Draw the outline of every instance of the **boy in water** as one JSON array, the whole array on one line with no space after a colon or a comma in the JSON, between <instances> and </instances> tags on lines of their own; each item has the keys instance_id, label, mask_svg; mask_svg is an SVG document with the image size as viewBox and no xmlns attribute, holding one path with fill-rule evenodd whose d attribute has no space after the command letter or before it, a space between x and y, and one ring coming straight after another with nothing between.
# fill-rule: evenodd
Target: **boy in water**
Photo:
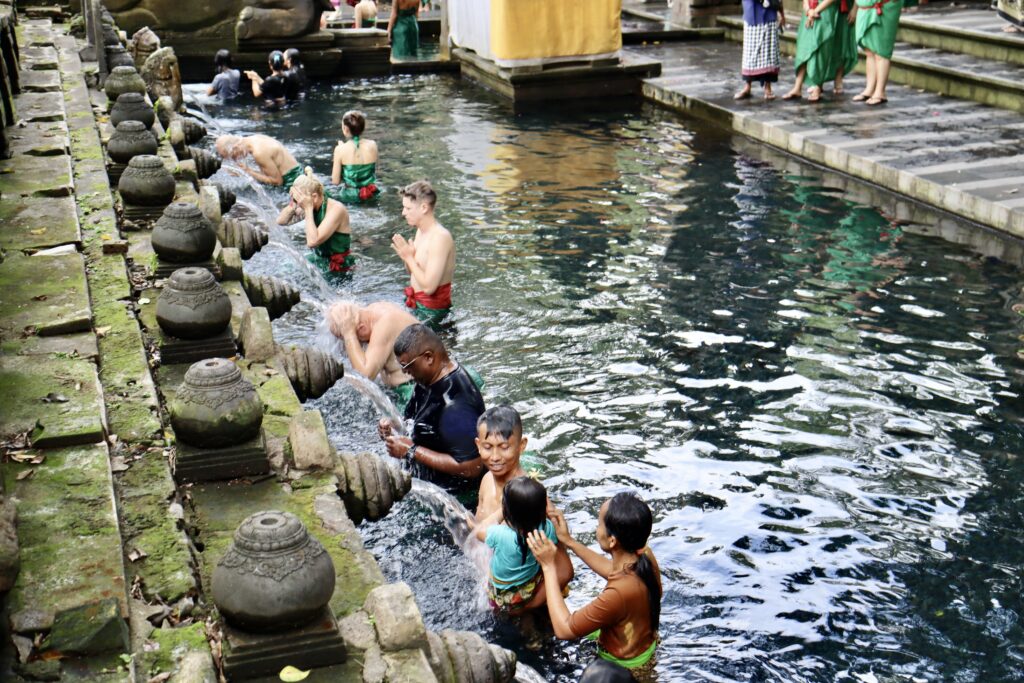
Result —
<instances>
[{"instance_id":1,"label":"boy in water","mask_svg":"<svg viewBox=\"0 0 1024 683\"><path fill-rule=\"evenodd\" d=\"M484 465L488 470L480 483L476 515L477 525L488 525L494 521L486 518L501 514L504 487L511 479L528 474L520 465L521 457L526 448L528 439L522 435L522 426L521 417L511 405L501 405L487 410L478 418L476 444Z\"/></svg>"}]
</instances>

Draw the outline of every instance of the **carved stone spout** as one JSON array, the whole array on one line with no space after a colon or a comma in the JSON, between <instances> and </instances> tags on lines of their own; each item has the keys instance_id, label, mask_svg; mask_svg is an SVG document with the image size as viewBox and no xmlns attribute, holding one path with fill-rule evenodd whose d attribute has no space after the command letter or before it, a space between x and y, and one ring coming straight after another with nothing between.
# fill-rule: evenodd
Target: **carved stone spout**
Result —
<instances>
[{"instance_id":1,"label":"carved stone spout","mask_svg":"<svg viewBox=\"0 0 1024 683\"><path fill-rule=\"evenodd\" d=\"M334 470L338 480L338 492L353 523L360 524L364 519L374 521L382 518L389 512L394 503L402 499L411 489L411 474L370 453L362 453L357 455L339 454L341 465Z\"/></svg>"},{"instance_id":2,"label":"carved stone spout","mask_svg":"<svg viewBox=\"0 0 1024 683\"><path fill-rule=\"evenodd\" d=\"M332 356L319 350L308 347L289 346L278 348L275 358L283 368L298 397L302 401L320 397L344 375L344 368Z\"/></svg>"},{"instance_id":3,"label":"carved stone spout","mask_svg":"<svg viewBox=\"0 0 1024 683\"><path fill-rule=\"evenodd\" d=\"M247 220L241 219L228 215L223 220L218 227L217 234L223 246L237 248L243 259L247 259L262 249L269 239L268 233L255 224Z\"/></svg>"},{"instance_id":4,"label":"carved stone spout","mask_svg":"<svg viewBox=\"0 0 1024 683\"><path fill-rule=\"evenodd\" d=\"M252 305L266 308L271 319L276 319L287 313L296 304L300 301L300 292L289 283L273 276L253 276L243 275L243 287Z\"/></svg>"}]
</instances>

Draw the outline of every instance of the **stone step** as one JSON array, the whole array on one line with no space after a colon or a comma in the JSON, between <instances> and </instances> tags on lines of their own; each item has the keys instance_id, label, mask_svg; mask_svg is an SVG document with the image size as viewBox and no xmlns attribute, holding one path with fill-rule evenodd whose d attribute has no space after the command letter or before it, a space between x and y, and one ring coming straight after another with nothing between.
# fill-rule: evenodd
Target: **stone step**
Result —
<instances>
[{"instance_id":1,"label":"stone step","mask_svg":"<svg viewBox=\"0 0 1024 683\"><path fill-rule=\"evenodd\" d=\"M1024 33L1007 33L1001 30L1007 24L991 9L959 9L946 9L924 10L914 13L903 13L897 39L902 42L917 46L932 48L948 52L969 55L991 61L1020 65L1024 65Z\"/></svg>"},{"instance_id":2,"label":"stone step","mask_svg":"<svg viewBox=\"0 0 1024 683\"><path fill-rule=\"evenodd\" d=\"M897 43L892 59L890 82L902 84L940 94L974 101L1019 112L1024 112L1024 66L1005 62L997 62L974 56ZM730 40L742 42L743 21L738 17L719 17L718 22L726 28L726 35ZM793 55L796 49L796 27L788 26L780 44L784 54ZM862 74L864 67L863 52L856 68Z\"/></svg>"}]
</instances>

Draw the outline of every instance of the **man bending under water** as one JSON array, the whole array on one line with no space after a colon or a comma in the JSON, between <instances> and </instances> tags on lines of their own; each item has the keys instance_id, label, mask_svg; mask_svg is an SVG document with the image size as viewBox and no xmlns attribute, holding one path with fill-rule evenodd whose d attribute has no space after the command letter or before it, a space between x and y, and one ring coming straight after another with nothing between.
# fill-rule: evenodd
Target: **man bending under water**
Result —
<instances>
[{"instance_id":1,"label":"man bending under water","mask_svg":"<svg viewBox=\"0 0 1024 683\"><path fill-rule=\"evenodd\" d=\"M266 135L256 134L243 138L232 135L223 135L216 138L215 149L221 157L235 161L242 170L259 182L272 185L283 185L287 190L303 173L303 167L299 165L295 158L282 143ZM251 155L259 167L258 171L241 162L242 159Z\"/></svg>"},{"instance_id":2,"label":"man bending under water","mask_svg":"<svg viewBox=\"0 0 1024 683\"><path fill-rule=\"evenodd\" d=\"M455 248L452 236L436 219L434 213L437 197L429 182L422 180L408 185L402 190L403 216L409 225L416 228L415 237L409 241L397 233L393 236L392 245L410 274L410 286L405 288L406 304L421 321L437 326L451 309L451 286L455 265Z\"/></svg>"}]
</instances>

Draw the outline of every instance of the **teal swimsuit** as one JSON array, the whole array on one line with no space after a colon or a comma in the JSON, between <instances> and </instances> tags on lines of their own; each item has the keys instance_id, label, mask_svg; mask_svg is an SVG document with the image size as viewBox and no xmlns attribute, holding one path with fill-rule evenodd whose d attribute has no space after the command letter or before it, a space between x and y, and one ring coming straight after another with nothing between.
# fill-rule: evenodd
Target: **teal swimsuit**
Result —
<instances>
[{"instance_id":1,"label":"teal swimsuit","mask_svg":"<svg viewBox=\"0 0 1024 683\"><path fill-rule=\"evenodd\" d=\"M330 238L323 243L313 248L312 252L307 255L307 259L323 271L334 273L343 273L352 269L355 264L355 260L351 253L351 234L335 232ZM326 217L327 202L326 198L318 209L314 213L314 219L318 227Z\"/></svg>"},{"instance_id":2,"label":"teal swimsuit","mask_svg":"<svg viewBox=\"0 0 1024 683\"><path fill-rule=\"evenodd\" d=\"M342 184L326 190L329 197L347 204L356 204L369 201L381 193L376 183L376 162L361 164L342 165ZM357 151L359 146L359 137L355 135L352 139Z\"/></svg>"}]
</instances>

